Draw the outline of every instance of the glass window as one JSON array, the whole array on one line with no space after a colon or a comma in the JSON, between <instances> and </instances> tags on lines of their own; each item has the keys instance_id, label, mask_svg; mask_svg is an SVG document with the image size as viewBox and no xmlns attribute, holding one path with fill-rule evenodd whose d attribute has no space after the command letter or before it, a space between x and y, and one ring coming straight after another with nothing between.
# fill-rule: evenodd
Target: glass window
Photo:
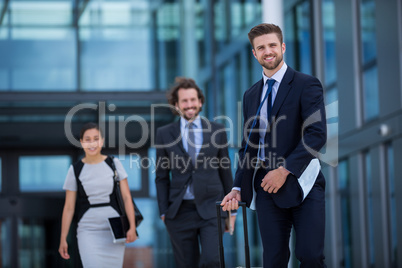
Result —
<instances>
[{"instance_id":1,"label":"glass window","mask_svg":"<svg viewBox=\"0 0 402 268\"><path fill-rule=\"evenodd\" d=\"M298 47L299 67L299 71L309 74L312 74L312 67L311 38L311 31L310 27L311 23L310 21L311 17L310 10L310 1L305 1L296 7L296 14L297 18L296 21L298 29L297 31L298 43L297 42Z\"/></svg>"},{"instance_id":2,"label":"glass window","mask_svg":"<svg viewBox=\"0 0 402 268\"><path fill-rule=\"evenodd\" d=\"M397 228L398 224L397 223L396 210L395 189L394 156L394 152L393 148L391 144L386 146L387 173L388 181L388 188L389 202L390 228L391 252L391 267L397 267L397 252L398 246L397 233L398 235Z\"/></svg>"},{"instance_id":3,"label":"glass window","mask_svg":"<svg viewBox=\"0 0 402 268\"><path fill-rule=\"evenodd\" d=\"M327 134L328 138L332 138L338 136L339 125L338 102L338 93L337 88L331 88L330 90L326 90L325 95L326 112L327 120Z\"/></svg>"},{"instance_id":4,"label":"glass window","mask_svg":"<svg viewBox=\"0 0 402 268\"><path fill-rule=\"evenodd\" d=\"M167 88L171 85L178 73L180 73L181 50L180 33L180 7L178 3L171 3L165 2L156 12L156 30L157 48L154 49L152 58L155 62L156 69L152 74L157 76L158 83L156 86L159 88Z\"/></svg>"},{"instance_id":5,"label":"glass window","mask_svg":"<svg viewBox=\"0 0 402 268\"><path fill-rule=\"evenodd\" d=\"M153 67L151 57L152 47L151 39L152 35L151 20L149 4L147 1L124 2L104 1L91 1L79 19L79 25L81 81L81 88L87 91L98 90L105 90L109 91L116 90L122 91L131 90L150 90L154 87L153 80Z\"/></svg>"},{"instance_id":6,"label":"glass window","mask_svg":"<svg viewBox=\"0 0 402 268\"><path fill-rule=\"evenodd\" d=\"M11 267L11 245L10 241L12 240L11 233L11 220L9 219L0 219L0 255L0 266L3 267Z\"/></svg>"},{"instance_id":7,"label":"glass window","mask_svg":"<svg viewBox=\"0 0 402 268\"><path fill-rule=\"evenodd\" d=\"M285 18L285 30L283 31L284 37L284 42L286 45L285 59L288 65L299 71L310 74L312 73L312 66L311 39L310 18L311 20L310 7L310 1L303 1L286 11Z\"/></svg>"},{"instance_id":8,"label":"glass window","mask_svg":"<svg viewBox=\"0 0 402 268\"><path fill-rule=\"evenodd\" d=\"M30 220L20 221L18 231L18 235L20 239L19 258L19 262L21 267L46 267L46 233L44 224L40 220L28 219Z\"/></svg>"},{"instance_id":9,"label":"glass window","mask_svg":"<svg viewBox=\"0 0 402 268\"><path fill-rule=\"evenodd\" d=\"M366 122L378 116L379 112L379 104L378 77L377 67L375 66L367 70L363 74L363 89L364 111L364 118Z\"/></svg>"},{"instance_id":10,"label":"glass window","mask_svg":"<svg viewBox=\"0 0 402 268\"><path fill-rule=\"evenodd\" d=\"M216 47L217 47L219 51L224 48L224 44L228 41L230 33L228 30L229 29L228 25L228 21L226 9L226 1L222 0L216 0L218 1L214 1L214 27L215 31L214 31Z\"/></svg>"},{"instance_id":11,"label":"glass window","mask_svg":"<svg viewBox=\"0 0 402 268\"><path fill-rule=\"evenodd\" d=\"M0 193L2 189L2 160L0 157Z\"/></svg>"},{"instance_id":12,"label":"glass window","mask_svg":"<svg viewBox=\"0 0 402 268\"><path fill-rule=\"evenodd\" d=\"M376 35L375 31L376 31L375 25L376 21L375 16L375 0L362 0L360 8L361 16L360 22L361 24L362 53L362 63L365 64L371 61L376 59L377 55L376 42Z\"/></svg>"},{"instance_id":13,"label":"glass window","mask_svg":"<svg viewBox=\"0 0 402 268\"><path fill-rule=\"evenodd\" d=\"M20 188L21 191L37 192L38 191L61 191L69 168L71 164L71 160L70 156L62 155L57 156L23 156L19 158L19 166Z\"/></svg>"},{"instance_id":14,"label":"glass window","mask_svg":"<svg viewBox=\"0 0 402 268\"><path fill-rule=\"evenodd\" d=\"M124 157L118 157L122 164L128 175L128 178L127 178L130 190L137 191L138 191L142 189L142 175L141 169L142 165L144 165L148 163L142 159L139 154L135 153L133 153L129 155L125 155Z\"/></svg>"},{"instance_id":15,"label":"glass window","mask_svg":"<svg viewBox=\"0 0 402 268\"><path fill-rule=\"evenodd\" d=\"M149 187L149 196L155 198L157 197L155 181L156 171L156 149L154 148L150 148L148 149L148 153L149 163L150 165L148 169Z\"/></svg>"},{"instance_id":16,"label":"glass window","mask_svg":"<svg viewBox=\"0 0 402 268\"><path fill-rule=\"evenodd\" d=\"M371 156L369 152L364 153L364 176L366 180L366 189L367 211L367 218L368 234L368 238L369 244L368 242L369 254L369 262L370 266L374 267L375 259L375 246L374 242L373 211L373 192L372 183L371 160Z\"/></svg>"},{"instance_id":17,"label":"glass window","mask_svg":"<svg viewBox=\"0 0 402 268\"><path fill-rule=\"evenodd\" d=\"M375 15L375 0L362 0L360 7L361 41L362 60L363 78L363 113L365 121L369 121L379 115L379 103L378 98L379 92L377 64L376 61L377 55L375 25L376 20Z\"/></svg>"},{"instance_id":18,"label":"glass window","mask_svg":"<svg viewBox=\"0 0 402 268\"><path fill-rule=\"evenodd\" d=\"M54 91L58 90L69 91L76 89L76 42L72 19L72 1L62 0L49 2L27 1L19 1L15 0L9 2L7 15L3 19L6 26L0 28L0 90L23 90Z\"/></svg>"},{"instance_id":19,"label":"glass window","mask_svg":"<svg viewBox=\"0 0 402 268\"><path fill-rule=\"evenodd\" d=\"M324 63L325 67L325 79L324 84L328 86L328 85L336 83L336 65L335 34L335 11L334 0L324 0L322 6L323 33L324 41L325 59Z\"/></svg>"},{"instance_id":20,"label":"glass window","mask_svg":"<svg viewBox=\"0 0 402 268\"><path fill-rule=\"evenodd\" d=\"M338 186L340 198L341 227L342 229L342 248L343 258L342 262L345 263L343 267L348 268L352 267L352 250L351 227L350 205L349 182L349 166L347 160L339 161L338 170Z\"/></svg>"}]
</instances>

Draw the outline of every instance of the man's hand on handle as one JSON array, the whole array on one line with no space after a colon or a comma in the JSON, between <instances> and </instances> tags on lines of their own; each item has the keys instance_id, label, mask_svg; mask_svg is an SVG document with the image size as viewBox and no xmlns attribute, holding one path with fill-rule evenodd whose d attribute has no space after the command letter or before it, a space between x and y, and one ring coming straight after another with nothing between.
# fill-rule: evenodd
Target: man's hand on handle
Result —
<instances>
[{"instance_id":1,"label":"man's hand on handle","mask_svg":"<svg viewBox=\"0 0 402 268\"><path fill-rule=\"evenodd\" d=\"M241 200L241 198L240 191L236 190L232 190L230 193L225 196L221 203L222 209L223 211L227 211L236 210L239 208L238 202L242 201Z\"/></svg>"}]
</instances>

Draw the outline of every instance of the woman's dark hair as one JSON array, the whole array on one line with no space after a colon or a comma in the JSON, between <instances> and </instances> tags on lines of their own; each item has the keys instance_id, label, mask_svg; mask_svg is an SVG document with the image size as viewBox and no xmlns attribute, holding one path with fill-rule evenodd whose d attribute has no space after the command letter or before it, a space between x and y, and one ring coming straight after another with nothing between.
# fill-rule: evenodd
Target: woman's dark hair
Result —
<instances>
[{"instance_id":1,"label":"woman's dark hair","mask_svg":"<svg viewBox=\"0 0 402 268\"><path fill-rule=\"evenodd\" d=\"M274 33L276 34L281 44L283 43L283 36L282 31L279 26L278 26L274 24L262 23L252 28L248 34L248 37L252 47L254 48L253 40L257 37L262 35Z\"/></svg>"},{"instance_id":2,"label":"woman's dark hair","mask_svg":"<svg viewBox=\"0 0 402 268\"><path fill-rule=\"evenodd\" d=\"M103 133L98 124L92 122L88 122L90 123L86 123L81 129L80 134L80 140L82 140L84 136L84 133L88 130L93 129L97 129L100 133L100 134L103 138Z\"/></svg>"},{"instance_id":3,"label":"woman's dark hair","mask_svg":"<svg viewBox=\"0 0 402 268\"><path fill-rule=\"evenodd\" d=\"M177 105L178 99L178 93L179 89L188 89L193 88L197 91L198 97L200 100L202 104L204 104L205 98L203 94L203 93L194 80L190 78L180 77L176 77L173 85L170 89L167 94L168 103L173 106ZM173 112L176 114L179 114L174 110ZM203 107L201 107L200 112L202 108Z\"/></svg>"}]
</instances>

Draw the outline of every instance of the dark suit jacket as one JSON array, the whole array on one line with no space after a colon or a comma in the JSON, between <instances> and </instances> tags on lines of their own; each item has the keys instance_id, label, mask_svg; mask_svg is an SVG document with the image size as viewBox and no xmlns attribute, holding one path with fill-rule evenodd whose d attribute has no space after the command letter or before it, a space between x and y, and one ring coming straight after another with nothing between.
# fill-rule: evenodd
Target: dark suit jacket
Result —
<instances>
[{"instance_id":1,"label":"dark suit jacket","mask_svg":"<svg viewBox=\"0 0 402 268\"><path fill-rule=\"evenodd\" d=\"M183 146L180 129L180 121L174 122L158 129L156 137L156 152L157 156L156 171L156 177L155 181L157 190L157 196L160 214L165 214L166 218L173 219L176 215L181 203L187 187L190 178L192 177L196 207L199 214L203 219L210 219L216 216L215 203L223 198L231 189L233 181L230 160L228 154L227 136L223 126L202 118L203 138L203 145L197 157L197 163L195 167Z\"/></svg>"},{"instance_id":2,"label":"dark suit jacket","mask_svg":"<svg viewBox=\"0 0 402 268\"><path fill-rule=\"evenodd\" d=\"M265 148L265 155L269 158L271 166L267 168L267 172L278 167L278 165L282 165L294 175L289 175L285 184L280 190L287 192L289 198L293 195L301 195L293 190L288 191L287 185L290 180L299 178L312 159L317 157L317 154L326 143L326 123L325 110L322 85L317 78L298 72L289 67L288 68L282 80L270 114L275 119L271 121L270 131L267 133L266 142L269 146ZM251 135L247 151L244 158L244 150L248 134L243 139L242 146L239 152L239 165L235 177L234 186L241 187L241 192L242 200L250 205L252 197L252 180L254 169L252 165L246 164L256 159L258 150L259 136L258 131L254 131ZM243 104L244 128L251 129L252 120L255 116L260 103L263 85L263 80L260 80L245 92L243 99ZM258 129L259 123L257 119L257 124L254 129ZM323 178L321 173L318 175Z\"/></svg>"}]
</instances>

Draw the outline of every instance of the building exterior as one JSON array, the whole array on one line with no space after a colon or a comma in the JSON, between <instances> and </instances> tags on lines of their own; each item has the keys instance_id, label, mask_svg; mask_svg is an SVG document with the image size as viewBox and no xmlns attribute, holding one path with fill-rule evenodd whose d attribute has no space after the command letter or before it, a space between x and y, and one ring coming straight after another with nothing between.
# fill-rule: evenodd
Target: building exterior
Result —
<instances>
[{"instance_id":1,"label":"building exterior","mask_svg":"<svg viewBox=\"0 0 402 268\"><path fill-rule=\"evenodd\" d=\"M74 227L70 233L72 260L65 262L58 255L61 216L64 198L62 187L69 165L83 156L81 150L75 146L79 129L84 122L97 121L106 129L106 153L120 157L128 172L131 191L145 218L139 229L140 239L127 247L126 267L174 267L171 245L163 223L159 220L153 171L155 151L152 145L155 129L176 119L166 107L166 91L176 76L186 76L194 78L207 95L202 115L227 125L231 156L234 163L241 136L241 101L243 92L261 77L261 68L252 55L246 34L251 27L264 21L276 23L283 28L287 48L284 59L290 67L319 77L324 87L327 107L328 145L322 153L323 171L327 179L327 223L325 252L328 267L402 267L402 230L401 226L402 183L397 178L402 169L397 163L402 159L402 14L402 0L151 0L125 0L119 1L81 0L34 1L2 0L0 6L0 267L79 267L80 263L74 240ZM244 265L242 220L238 217L234 237L224 236L226 262L228 266ZM248 210L251 266L261 266L261 248L255 214ZM292 256L289 267L297 267L297 260Z\"/></svg>"}]
</instances>

